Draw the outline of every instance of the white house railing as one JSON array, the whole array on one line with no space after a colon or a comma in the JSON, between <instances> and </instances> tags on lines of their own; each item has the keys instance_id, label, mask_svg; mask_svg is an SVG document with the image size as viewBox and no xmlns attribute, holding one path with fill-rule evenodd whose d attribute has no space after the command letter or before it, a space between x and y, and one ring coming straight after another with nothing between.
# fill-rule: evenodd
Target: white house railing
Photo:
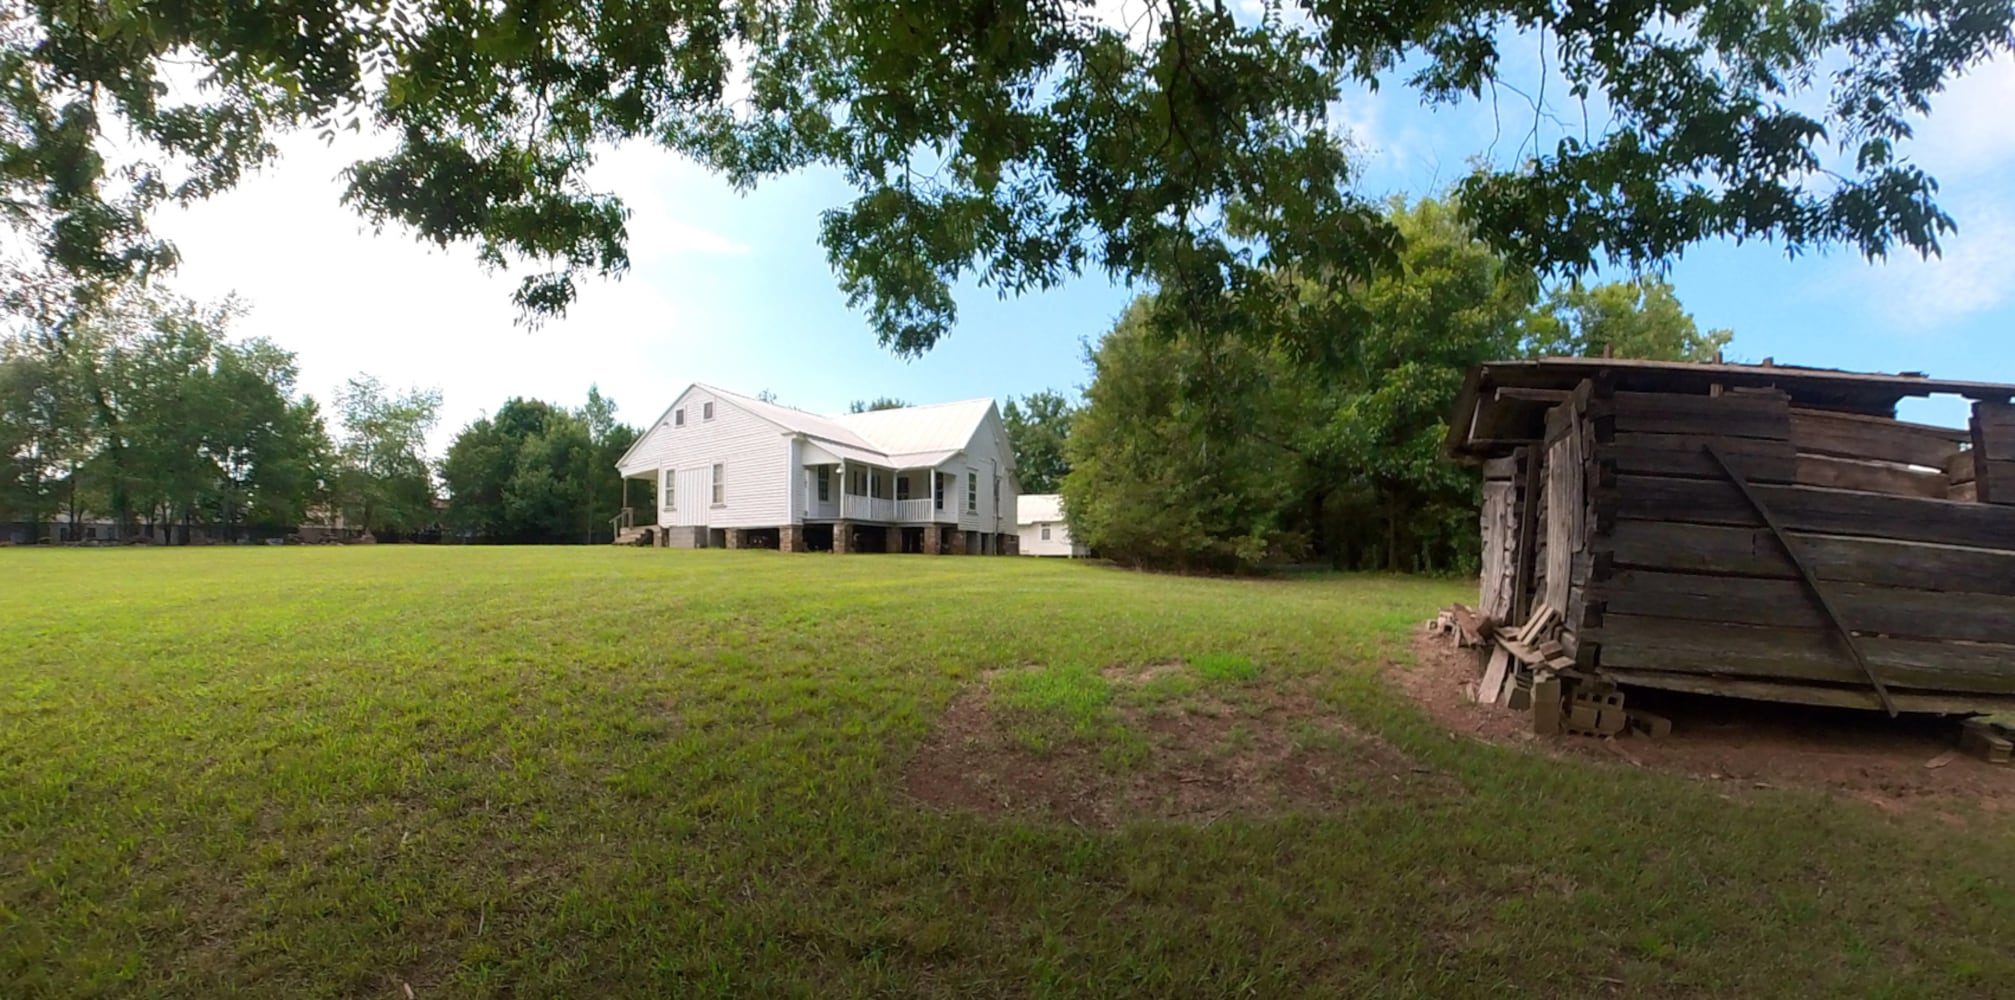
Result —
<instances>
[{"instance_id":1,"label":"white house railing","mask_svg":"<svg viewBox=\"0 0 2015 1000\"><path fill-rule=\"evenodd\" d=\"M895 500L895 520L902 522L928 522L933 520L933 500L927 497L921 499Z\"/></svg>"},{"instance_id":2,"label":"white house railing","mask_svg":"<svg viewBox=\"0 0 2015 1000\"><path fill-rule=\"evenodd\" d=\"M844 495L842 502L841 518L852 520L881 521L893 521L895 517L895 501L885 498L875 498L851 495Z\"/></svg>"}]
</instances>

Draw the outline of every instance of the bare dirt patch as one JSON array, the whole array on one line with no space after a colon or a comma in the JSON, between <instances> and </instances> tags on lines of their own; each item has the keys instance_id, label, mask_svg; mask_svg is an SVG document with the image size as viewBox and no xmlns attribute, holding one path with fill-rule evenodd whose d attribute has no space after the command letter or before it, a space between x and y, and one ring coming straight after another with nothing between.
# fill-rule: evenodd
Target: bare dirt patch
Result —
<instances>
[{"instance_id":1,"label":"bare dirt patch","mask_svg":"<svg viewBox=\"0 0 2015 1000\"><path fill-rule=\"evenodd\" d=\"M1421 629L1414 637L1415 667L1388 669L1394 683L1448 729L1495 743L1535 747L1557 755L1587 757L1681 773L1742 788L1799 787L1824 789L1887 809L1916 806L1938 809L1968 801L1996 811L2015 810L2015 769L1955 754L1958 725L1950 719L1907 716L1893 720L1876 713L1632 690L1629 704L1670 717L1674 726L1671 736L1656 740L1636 734L1613 740L1571 736L1538 737L1530 732L1530 715L1469 701L1466 688L1476 680L1475 655Z\"/></svg>"},{"instance_id":2,"label":"bare dirt patch","mask_svg":"<svg viewBox=\"0 0 2015 1000\"><path fill-rule=\"evenodd\" d=\"M1456 780L1421 767L1404 753L1319 711L1310 699L1290 691L1251 692L1238 703L1208 695L1150 707L1115 705L1120 723L1143 738L1147 750L1126 761L1115 760L1111 747L1092 741L1065 741L1038 751L1017 736L1009 716L990 705L988 689L981 683L958 694L904 772L904 790L924 805L991 816L1012 815L1101 827L1140 819L1206 824L1228 817L1338 811L1368 800L1460 794ZM1184 668L1179 663L1105 671L1117 683L1139 684Z\"/></svg>"}]
</instances>

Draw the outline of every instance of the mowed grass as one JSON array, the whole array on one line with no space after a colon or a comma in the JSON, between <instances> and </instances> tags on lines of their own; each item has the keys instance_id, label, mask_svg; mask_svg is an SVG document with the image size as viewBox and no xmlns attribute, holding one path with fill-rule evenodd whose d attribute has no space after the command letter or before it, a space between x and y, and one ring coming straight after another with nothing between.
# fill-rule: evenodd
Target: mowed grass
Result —
<instances>
[{"instance_id":1,"label":"mowed grass","mask_svg":"<svg viewBox=\"0 0 2015 1000\"><path fill-rule=\"evenodd\" d=\"M1556 761L1449 736L1387 690L1376 665L1405 655L1407 629L1469 586L1378 576L1244 582L1160 577L1052 561L607 549L382 548L0 552L0 997L421 997L924 996L2008 996L2015 981L2015 840L2004 815L1882 811L1812 792L1726 789L1625 766ZM1094 734L1113 715L1102 669L1177 661L1190 667L1144 687L1177 699L1201 686L1309 685L1325 712L1404 751L1453 791L1432 796L1369 794L1314 814L1097 828L929 810L902 793L902 769L961 686L994 677L994 698Z\"/></svg>"}]
</instances>

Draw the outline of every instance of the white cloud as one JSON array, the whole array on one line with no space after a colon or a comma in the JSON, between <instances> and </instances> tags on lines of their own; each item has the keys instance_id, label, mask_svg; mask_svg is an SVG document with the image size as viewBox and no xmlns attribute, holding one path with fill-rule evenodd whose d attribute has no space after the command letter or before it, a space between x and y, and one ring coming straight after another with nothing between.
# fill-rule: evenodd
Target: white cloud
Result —
<instances>
[{"instance_id":1,"label":"white cloud","mask_svg":"<svg viewBox=\"0 0 2015 1000\"><path fill-rule=\"evenodd\" d=\"M1932 100L1932 114L1918 125L1915 138L1905 148L1906 155L1942 179L1970 176L2002 168L2015 158L2015 57L2004 55L1960 77Z\"/></svg>"},{"instance_id":2,"label":"white cloud","mask_svg":"<svg viewBox=\"0 0 2015 1000\"><path fill-rule=\"evenodd\" d=\"M302 389L327 403L334 388L356 373L369 372L393 387L438 386L445 396L441 424L430 443L437 456L458 428L516 394L577 406L592 382L622 403L625 420L650 420L666 389L657 375L671 365L639 363L648 358L704 359L711 354L699 311L669 297L668 290L706 280L693 272L697 261L751 253L751 246L681 219L674 196L721 198L726 186L668 154L615 154L593 184L621 195L636 209L631 222L633 272L621 282L586 280L569 315L532 331L518 325L510 297L518 276L484 272L469 246L436 248L395 227L377 235L339 200L341 167L371 152L369 140L353 139L330 149L310 137L287 142L285 160L222 196L157 217L157 228L182 250L183 264L167 285L182 294L205 300L236 292L252 307L234 334L267 337L298 355Z\"/></svg>"},{"instance_id":3,"label":"white cloud","mask_svg":"<svg viewBox=\"0 0 2015 1000\"><path fill-rule=\"evenodd\" d=\"M1913 255L1896 257L1874 266L1849 258L1844 273L1892 323L1907 329L1928 330L1974 314L2000 307L2015 297L2015 214L2000 203L1952 206L1961 230L1944 241L1944 255L1926 260Z\"/></svg>"}]
</instances>

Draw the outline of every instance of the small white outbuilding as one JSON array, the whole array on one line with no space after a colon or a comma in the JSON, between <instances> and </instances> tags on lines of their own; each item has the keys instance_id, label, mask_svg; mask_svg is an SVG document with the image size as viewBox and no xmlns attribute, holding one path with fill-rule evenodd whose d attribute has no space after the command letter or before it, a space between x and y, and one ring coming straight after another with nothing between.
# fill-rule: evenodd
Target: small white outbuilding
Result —
<instances>
[{"instance_id":1,"label":"small white outbuilding","mask_svg":"<svg viewBox=\"0 0 2015 1000\"><path fill-rule=\"evenodd\" d=\"M1061 497L1054 494L1024 495L1018 498L1017 511L1020 554L1028 556L1050 556L1083 557L1088 553L1086 547L1073 542L1068 526L1063 516Z\"/></svg>"}]
</instances>

